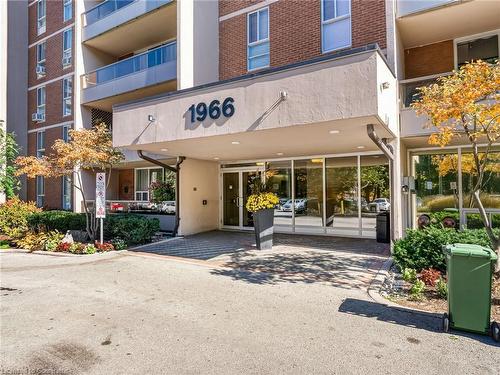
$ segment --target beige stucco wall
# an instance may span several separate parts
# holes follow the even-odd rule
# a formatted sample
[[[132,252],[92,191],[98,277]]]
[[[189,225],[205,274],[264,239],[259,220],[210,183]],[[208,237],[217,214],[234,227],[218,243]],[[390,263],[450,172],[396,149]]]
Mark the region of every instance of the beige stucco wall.
[[[187,158],[181,165],[180,180],[180,218],[179,235],[187,235],[217,229],[219,220],[219,189],[218,166],[217,162],[211,162]],[[207,200],[207,205],[203,205],[203,200]]]
[[[113,117],[113,141],[116,146],[139,149],[143,145],[186,139],[231,134],[323,122],[372,116],[382,124],[387,120],[392,127],[396,124],[396,81],[376,50],[299,67],[253,78],[210,87],[183,94],[115,107]],[[214,98],[222,101],[228,97],[234,98],[236,113],[230,118],[221,117],[217,120],[191,123],[188,108],[194,103],[210,103]],[[279,98],[281,91],[287,91],[288,97],[274,111],[269,111]],[[380,90],[381,81],[389,81],[388,89]],[[148,123],[148,115],[153,115],[155,119],[153,123]]]

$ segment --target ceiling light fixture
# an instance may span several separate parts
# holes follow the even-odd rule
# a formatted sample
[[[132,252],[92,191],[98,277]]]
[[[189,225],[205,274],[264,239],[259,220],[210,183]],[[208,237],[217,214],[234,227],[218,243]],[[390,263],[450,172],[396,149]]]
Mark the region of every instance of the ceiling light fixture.
[[[165,152],[167,152],[169,150],[165,148],[161,148],[160,151]]]
[[[279,152],[275,154],[278,156],[282,156],[285,154],[283,152]]]
[[[212,158],[215,160],[219,160],[221,158],[217,157]]]
[[[338,130],[330,130],[329,133],[332,134],[338,134],[341,132]]]
[[[357,146],[357,149],[363,149],[366,147],[364,146]]]
[[[232,141],[231,144],[235,145],[239,145],[241,143],[238,141]]]

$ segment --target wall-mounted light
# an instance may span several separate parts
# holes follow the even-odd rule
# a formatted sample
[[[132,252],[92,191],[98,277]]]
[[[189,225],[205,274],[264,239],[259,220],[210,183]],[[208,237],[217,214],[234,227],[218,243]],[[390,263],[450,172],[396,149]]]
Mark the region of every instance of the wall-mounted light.
[[[285,91],[280,91],[280,99],[283,101],[287,99],[288,95],[289,94]]]
[[[154,122],[155,120],[154,116],[150,114],[149,116],[148,114],[148,121],[150,122]]]
[[[381,90],[384,90],[389,88],[390,87],[390,83],[386,81],[386,82],[381,83],[380,88],[381,86]]]

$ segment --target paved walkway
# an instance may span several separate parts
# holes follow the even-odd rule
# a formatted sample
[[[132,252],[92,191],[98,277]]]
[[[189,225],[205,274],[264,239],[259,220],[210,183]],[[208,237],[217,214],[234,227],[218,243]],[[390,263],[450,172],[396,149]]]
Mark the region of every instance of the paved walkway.
[[[430,314],[422,315],[373,302],[362,288],[347,288],[325,282],[326,275],[315,280],[307,270],[323,261],[294,259],[307,277],[275,272],[272,278],[259,279],[223,273],[232,269],[209,262],[127,252],[65,257],[0,251],[1,280],[0,309],[0,373],[11,374],[117,375],[208,374],[428,374],[500,374],[499,347],[489,337],[455,332],[447,334],[440,331],[440,320]],[[339,257],[353,257],[355,252],[330,252]],[[345,272],[357,272],[358,268],[346,263]],[[329,250],[315,250],[317,254],[326,254]],[[363,254],[367,258],[377,255]],[[250,251],[245,257],[252,258]]]
[[[276,234],[273,250],[256,251],[253,233],[214,231],[139,247],[137,251],[142,252],[203,260],[210,264],[220,266],[212,273],[255,284],[275,284],[285,282],[320,282],[343,288],[367,288],[389,253],[389,245],[377,243],[373,240],[319,236]]]

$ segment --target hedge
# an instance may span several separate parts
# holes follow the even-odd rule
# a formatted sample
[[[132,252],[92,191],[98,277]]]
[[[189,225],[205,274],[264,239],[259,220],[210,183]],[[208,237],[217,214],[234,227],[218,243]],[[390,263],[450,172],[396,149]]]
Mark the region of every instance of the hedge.
[[[77,213],[66,211],[54,210],[52,211],[45,211],[33,214],[28,219],[28,224],[32,230],[37,231],[41,230],[48,231],[52,231],[56,230],[62,233],[65,233],[69,230],[86,230],[86,218],[84,213]]]
[[[461,231],[457,231],[454,229],[441,229],[430,227],[422,230],[407,230],[405,238],[395,241],[393,255],[394,261],[401,269],[408,268],[413,268],[419,271],[428,268],[435,268],[443,271],[446,269],[445,258],[443,251],[443,245],[455,243],[462,243],[475,244],[487,247],[491,247],[489,239],[484,229],[469,229]],[[494,229],[496,236],[500,234],[500,229]]]
[[[438,228],[442,228],[441,221],[446,217],[450,217],[454,219],[457,224],[457,229],[459,226],[460,218],[458,212],[448,211],[437,211],[429,214],[431,221],[431,226]],[[482,220],[479,214],[467,214],[467,229],[480,229],[484,227]],[[500,228],[500,214],[492,214],[492,228]]]
[[[116,214],[116,215],[108,215],[104,222],[104,234],[107,239],[121,239],[129,245],[143,244],[144,243],[150,242],[154,234],[160,230],[160,226],[159,219],[155,218],[147,218],[143,216],[131,214]]]

